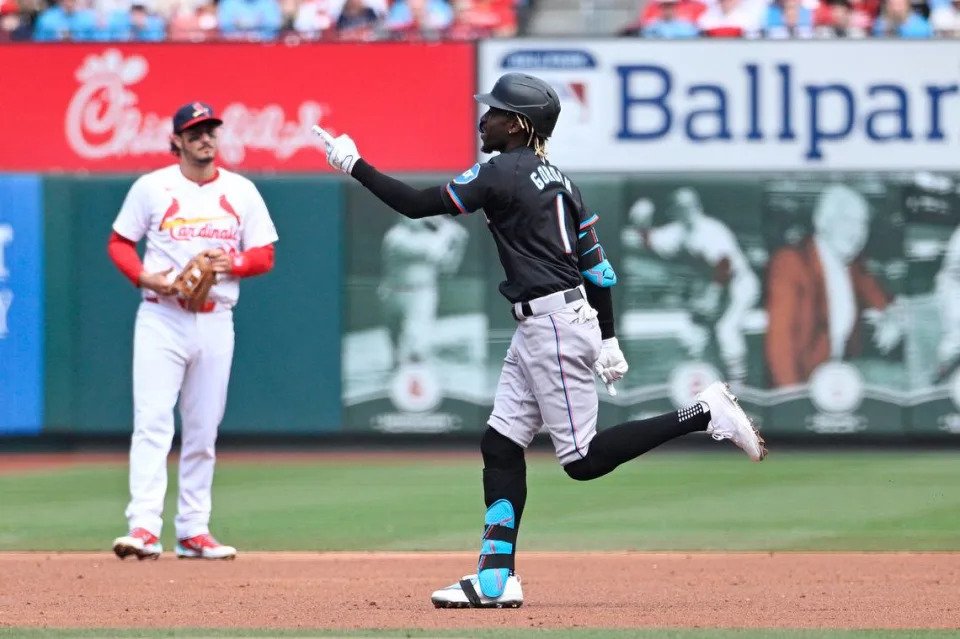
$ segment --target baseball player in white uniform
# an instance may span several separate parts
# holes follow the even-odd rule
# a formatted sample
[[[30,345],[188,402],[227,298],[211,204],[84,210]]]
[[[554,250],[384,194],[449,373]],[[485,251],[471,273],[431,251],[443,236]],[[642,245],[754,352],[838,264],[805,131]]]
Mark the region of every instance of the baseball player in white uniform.
[[[217,430],[224,414],[234,347],[233,309],[239,297],[239,279],[265,273],[272,269],[277,233],[261,195],[249,179],[216,166],[218,128],[222,123],[205,103],[193,103],[180,108],[174,115],[170,149],[180,162],[141,176],[132,186],[114,223],[107,251],[121,272],[143,291],[135,325],[133,373],[134,430],[131,443],[129,485],[131,498],[126,511],[130,533],[115,540],[112,548],[119,557],[157,558],[161,552],[162,511],[167,485],[166,465],[174,434],[174,408],[178,400],[182,423],[178,511],[175,521],[178,558],[227,559],[235,557],[237,549],[221,544],[209,533]],[[200,312],[189,312],[171,290],[172,280],[196,254],[204,250],[214,250],[213,266],[219,277]],[[136,252],[136,243],[147,239],[143,263]]]
[[[646,248],[664,259],[674,259],[682,252],[710,266],[714,277],[697,300],[693,300],[693,311],[709,318],[718,314],[724,289],[729,293],[726,307],[715,322],[714,330],[727,375],[731,383],[742,382],[746,376],[747,345],[742,329],[747,312],[759,301],[760,288],[759,279],[751,268],[732,231],[723,223],[705,213],[698,194],[691,188],[679,188],[673,194],[670,210],[675,221],[650,229],[653,210],[650,201],[642,198],[631,208],[630,221],[640,229],[629,229],[623,232],[625,245],[635,248]],[[690,344],[699,342],[701,348],[690,348],[695,357],[706,343],[693,339]]]
[[[385,235],[383,241],[383,278],[378,293],[383,304],[393,346],[395,368],[409,363],[426,361],[431,353],[438,299],[438,281],[440,275],[454,273],[462,260],[468,237],[466,229],[457,222],[441,218],[416,220],[401,217],[401,221],[394,225]]]

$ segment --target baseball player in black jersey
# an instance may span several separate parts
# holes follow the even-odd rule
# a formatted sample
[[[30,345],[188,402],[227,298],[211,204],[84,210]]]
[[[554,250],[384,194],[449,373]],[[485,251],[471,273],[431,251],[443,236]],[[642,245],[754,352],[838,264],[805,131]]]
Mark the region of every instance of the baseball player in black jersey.
[[[526,471],[524,451],[542,427],[549,433],[561,464],[571,479],[596,479],[670,439],[701,430],[718,440],[729,439],[757,462],[767,454],[762,439],[725,384],[717,382],[700,393],[694,406],[645,420],[627,422],[596,432],[598,401],[594,372],[614,395],[613,386],[629,369],[616,340],[611,290],[617,277],[603,250],[596,229],[598,216],[589,212],[575,183],[546,159],[546,142],[553,132],[561,109],[556,92],[544,80],[512,72],[500,77],[490,93],[474,96],[489,108],[478,122],[483,153],[499,153],[484,164],[477,164],[444,185],[418,190],[383,174],[361,158],[354,142],[345,134],[335,138],[316,126],[315,131],[324,138],[329,164],[356,179],[395,211],[412,219],[440,215],[468,215],[481,210],[497,247],[506,278],[499,287],[518,325],[505,358],[492,412],[481,440],[486,511],[477,572],[431,595],[436,607],[519,607],[523,600],[521,581],[514,571],[516,542],[526,499]]]

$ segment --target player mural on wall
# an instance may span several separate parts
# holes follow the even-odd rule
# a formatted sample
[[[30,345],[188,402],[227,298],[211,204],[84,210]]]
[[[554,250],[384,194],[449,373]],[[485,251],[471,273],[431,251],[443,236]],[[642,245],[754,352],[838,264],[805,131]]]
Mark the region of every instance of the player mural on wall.
[[[445,215],[467,215],[481,210],[496,244],[506,278],[499,287],[517,324],[505,358],[491,414],[481,441],[485,514],[478,571],[431,595],[436,607],[516,607],[523,604],[521,582],[515,571],[515,547],[527,494],[524,450],[542,428],[550,434],[559,460],[570,477],[582,481],[598,478],[666,441],[692,432],[705,431],[717,440],[730,439],[754,460],[762,460],[766,453],[761,438],[725,384],[717,382],[700,393],[694,405],[650,419],[631,421],[597,432],[598,401],[595,374],[611,388],[629,370],[616,338],[611,288],[617,276],[600,243],[597,229],[598,215],[589,212],[574,181],[547,160],[546,145],[561,112],[555,89],[537,77],[511,72],[499,78],[491,92],[474,97],[488,108],[478,125],[483,153],[497,153],[488,162],[477,164],[444,185],[418,189],[383,174],[361,158],[355,143],[347,134],[335,138],[317,126],[314,130],[325,140],[330,165],[351,176],[401,215],[415,219]]]
[[[937,350],[937,371],[934,379],[935,383],[945,382],[960,366],[960,227],[957,227],[948,240],[942,264],[936,276],[936,296],[938,309],[940,314],[942,331]]]
[[[422,410],[429,413],[443,402],[443,385],[437,365],[438,333],[440,328],[437,315],[440,298],[440,278],[454,274],[460,266],[466,249],[467,232],[459,223],[447,218],[412,219],[403,217],[384,234],[382,244],[382,270],[377,295],[391,345],[391,367],[390,396],[394,406],[404,412]],[[441,415],[429,419],[444,419]],[[416,428],[407,424],[406,429]]]
[[[402,218],[386,232],[382,244],[382,278],[377,291],[381,303],[393,350],[393,366],[395,370],[405,365],[425,362],[431,358],[439,297],[439,280],[441,276],[455,274],[464,256],[468,234],[466,229],[455,221],[443,218],[429,219]]]
[[[760,283],[743,252],[734,233],[722,222],[706,213],[698,193],[693,188],[676,189],[671,196],[668,211],[672,221],[657,227],[652,226],[654,210],[650,201],[643,197],[633,204],[629,214],[630,226],[621,233],[626,248],[651,252],[663,259],[672,260],[684,257],[706,264],[711,273],[707,284],[688,297],[688,309],[692,321],[691,330],[683,339],[690,357],[702,358],[711,333],[715,336],[727,379],[732,384],[743,384],[747,373],[747,346],[744,334],[745,316],[760,300]]]
[[[768,329],[766,339],[766,357],[773,387],[806,383],[817,367],[827,362],[849,359],[858,355],[862,348],[861,316],[874,327],[873,342],[881,352],[888,353],[899,344],[903,336],[902,322],[898,308],[876,277],[866,270],[861,254],[867,242],[869,231],[870,207],[863,195],[843,184],[826,186],[817,198],[812,215],[812,233],[797,245],[785,245],[772,254],[767,273],[767,297]]]
[[[135,324],[133,378],[134,424],[130,450],[128,534],[114,540],[113,551],[120,557],[157,558],[161,553],[162,512],[167,485],[167,459],[174,434],[174,408],[178,401],[182,420],[178,511],[175,521],[178,558],[229,559],[236,555],[236,548],[219,543],[209,531],[217,433],[225,408],[234,348],[233,310],[239,298],[239,279],[265,273],[272,270],[277,233],[261,195],[251,180],[216,166],[219,120],[209,105],[197,102],[183,106],[175,112],[170,145],[178,163],[141,176],[131,187],[114,224],[107,251],[119,270],[143,293]],[[194,313],[187,302],[173,294],[173,278],[200,252],[206,252],[219,279],[210,290],[208,299]],[[146,238],[146,248],[142,263],[136,251],[136,243]]]

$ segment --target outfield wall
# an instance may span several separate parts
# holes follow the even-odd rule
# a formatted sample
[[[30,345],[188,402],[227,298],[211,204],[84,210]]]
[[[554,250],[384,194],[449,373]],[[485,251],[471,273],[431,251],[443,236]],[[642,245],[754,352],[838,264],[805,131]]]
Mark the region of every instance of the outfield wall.
[[[591,208],[600,215],[599,233],[621,280],[615,290],[618,337],[632,367],[616,398],[601,392],[605,425],[687,404],[698,389],[715,378],[736,376],[733,367],[744,366],[742,401],[766,432],[795,434],[958,434],[959,375],[942,376],[940,355],[953,334],[942,311],[950,305],[949,290],[937,286],[948,246],[956,247],[960,208],[950,175],[935,183],[923,174],[848,174],[841,181],[865,195],[872,212],[853,293],[857,303],[843,358],[816,363],[807,377],[795,361],[811,359],[791,336],[771,341],[771,326],[811,322],[830,339],[830,320],[815,304],[829,301],[823,269],[801,281],[820,285],[808,290],[770,264],[808,244],[815,199],[838,176],[670,174],[628,177],[575,175]],[[288,175],[255,178],[274,217],[280,237],[275,272],[244,282],[236,314],[237,346],[224,432],[243,435],[459,433],[480,431],[491,408],[498,371],[515,323],[496,287],[503,275],[481,216],[409,224],[353,182],[333,178]],[[0,177],[4,331],[0,346],[0,425],[5,433],[121,434],[129,430],[132,327],[139,295],[112,265],[105,251],[110,225],[134,176],[21,176]],[[725,229],[757,290],[731,323],[730,312],[743,296],[743,277],[733,272],[713,305],[706,302],[719,271],[676,249],[690,239],[670,225],[669,202],[678,187],[697,192],[710,216]],[[659,253],[641,243],[643,217],[648,217]],[[747,349],[739,364],[728,356],[738,343]],[[883,313],[861,288],[880,293]],[[421,187],[442,179],[422,176],[411,180]],[[781,307],[789,290],[792,304]]]

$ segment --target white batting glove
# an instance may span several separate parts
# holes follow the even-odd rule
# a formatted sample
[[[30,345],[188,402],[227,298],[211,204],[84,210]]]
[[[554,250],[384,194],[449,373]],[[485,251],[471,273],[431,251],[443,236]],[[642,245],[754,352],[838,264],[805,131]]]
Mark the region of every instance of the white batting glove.
[[[629,367],[619,346],[617,338],[603,339],[601,351],[597,361],[594,365],[595,372],[605,384],[608,392],[612,397],[617,394],[613,384],[622,379],[627,372]]]
[[[335,138],[319,126],[313,125],[313,131],[323,139],[325,143],[328,162],[332,167],[348,175],[351,175],[352,170],[360,156],[355,143],[348,135],[343,134]]]

